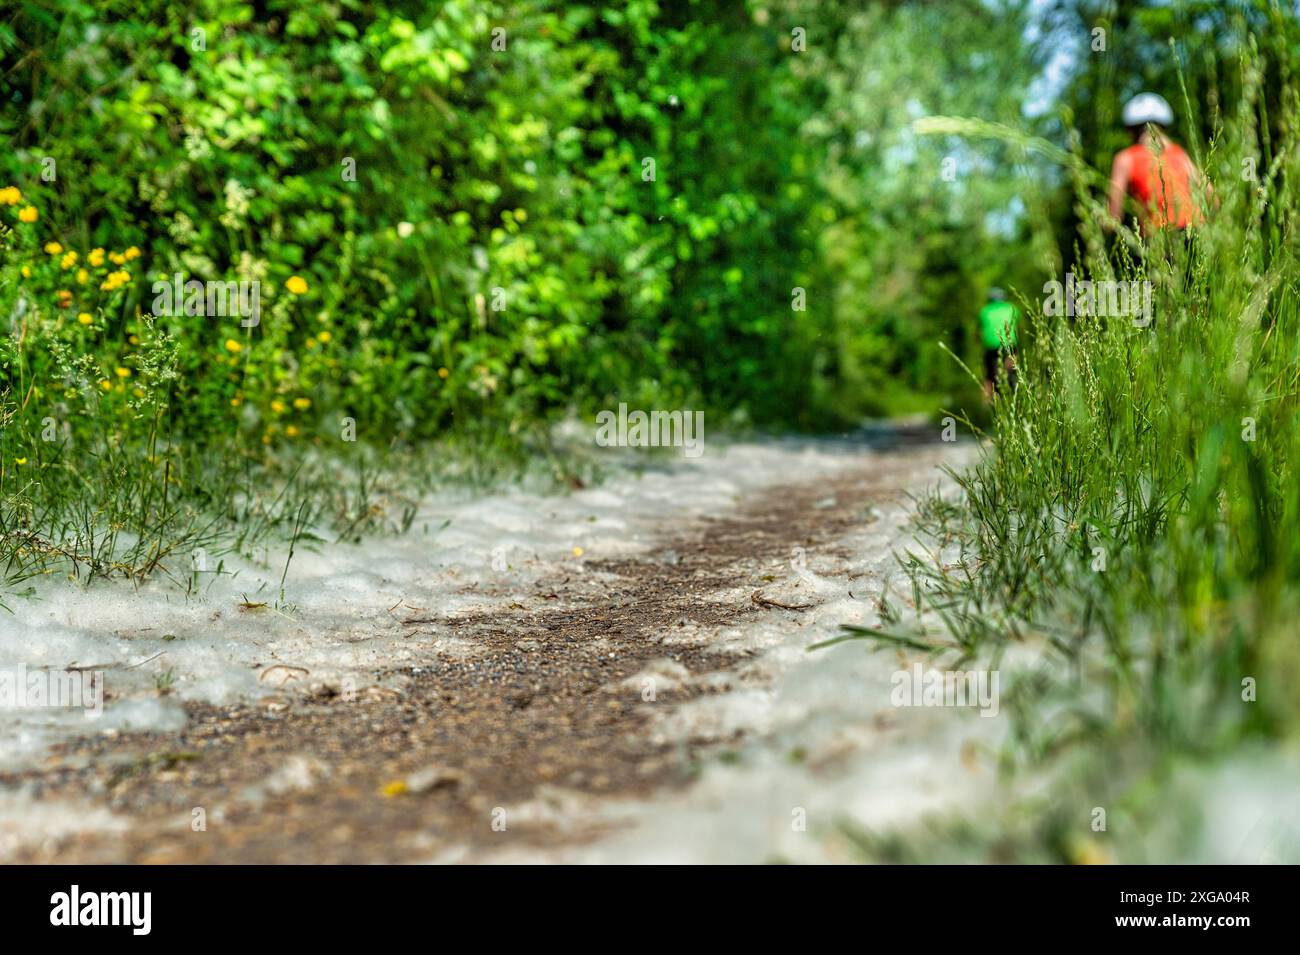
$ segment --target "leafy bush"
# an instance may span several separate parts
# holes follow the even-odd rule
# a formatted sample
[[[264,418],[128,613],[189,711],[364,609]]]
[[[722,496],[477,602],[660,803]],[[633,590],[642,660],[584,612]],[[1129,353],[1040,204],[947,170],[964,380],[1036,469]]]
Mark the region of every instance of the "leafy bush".
[[[62,524],[117,525],[166,552],[179,540],[171,507],[228,513],[251,467],[294,473],[309,446],[348,456],[356,445],[383,448],[464,434],[483,449],[519,444],[553,417],[631,402],[643,406],[695,406],[765,424],[817,423],[821,410],[808,383],[824,342],[817,317],[791,311],[791,292],[814,259],[807,213],[819,191],[792,101],[788,41],[733,3],[572,5],[552,3],[226,3],[27,2],[16,4],[0,26],[0,47],[11,66],[0,80],[0,127],[14,147],[0,156],[0,184],[16,190],[0,245],[0,303],[11,329],[0,356],[0,401],[5,419],[0,480],[7,534],[27,527],[45,549],[87,560],[85,546],[62,548]],[[262,308],[258,321],[155,308],[157,285],[182,280],[256,284]]]

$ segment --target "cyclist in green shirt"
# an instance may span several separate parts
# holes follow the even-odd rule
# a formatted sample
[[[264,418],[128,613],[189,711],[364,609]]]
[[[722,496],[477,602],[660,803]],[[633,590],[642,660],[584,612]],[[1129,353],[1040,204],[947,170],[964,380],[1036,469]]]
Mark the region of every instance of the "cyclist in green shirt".
[[[979,312],[979,321],[981,337],[984,348],[984,365],[985,379],[983,387],[986,398],[991,400],[998,386],[998,369],[1000,362],[1005,368],[1008,386],[1014,391],[1016,382],[1015,348],[1017,344],[1017,328],[1019,312],[1015,305],[1008,301],[1002,289],[993,287],[988,294],[988,301]]]

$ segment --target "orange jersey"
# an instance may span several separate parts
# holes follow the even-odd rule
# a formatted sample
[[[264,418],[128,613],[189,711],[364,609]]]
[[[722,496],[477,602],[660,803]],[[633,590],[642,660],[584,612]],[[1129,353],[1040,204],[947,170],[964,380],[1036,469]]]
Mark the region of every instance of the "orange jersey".
[[[1146,228],[1158,228],[1171,225],[1180,228],[1199,223],[1203,217],[1192,196],[1192,183],[1196,175],[1196,169],[1187,153],[1177,144],[1169,142],[1158,156],[1144,144],[1136,143],[1122,152],[1121,156],[1127,156],[1131,171],[1128,189],[1143,208],[1143,223]]]

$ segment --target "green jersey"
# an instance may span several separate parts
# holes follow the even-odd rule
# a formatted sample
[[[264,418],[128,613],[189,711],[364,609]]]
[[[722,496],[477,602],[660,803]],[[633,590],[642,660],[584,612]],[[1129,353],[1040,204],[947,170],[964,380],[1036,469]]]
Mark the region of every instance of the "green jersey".
[[[980,331],[983,344],[986,349],[993,350],[1003,347],[1014,348],[1017,343],[1016,329],[1019,316],[1017,307],[1007,301],[994,301],[984,305],[979,314]]]

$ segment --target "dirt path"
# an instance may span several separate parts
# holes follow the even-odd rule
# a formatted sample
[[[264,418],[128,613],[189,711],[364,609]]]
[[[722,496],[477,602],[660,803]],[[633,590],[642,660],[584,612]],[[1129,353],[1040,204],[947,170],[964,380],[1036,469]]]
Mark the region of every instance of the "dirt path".
[[[413,641],[427,623],[472,640],[483,652],[461,661],[430,650],[426,664],[401,674],[402,689],[362,691],[356,698],[289,692],[238,708],[187,704],[189,723],[182,731],[87,738],[60,746],[41,768],[0,775],[2,789],[113,815],[118,824],[16,847],[6,856],[20,862],[209,862],[236,863],[404,862],[440,858],[476,858],[477,851],[511,846],[535,848],[601,836],[601,824],[583,825],[575,806],[590,798],[639,797],[689,784],[701,754],[698,745],[656,743],[645,730],[651,709],[676,706],[701,691],[700,681],[681,678],[734,667],[740,658],[699,642],[664,640],[675,631],[736,625],[755,614],[798,614],[765,601],[759,592],[796,546],[833,554],[837,539],[861,524],[865,509],[901,495],[920,467],[943,460],[941,446],[915,445],[872,458],[874,465],[826,480],[773,487],[731,514],[664,530],[658,547],[644,559],[590,564],[601,585],[566,578],[547,581],[527,600],[505,611],[446,618],[412,612]],[[565,826],[555,824],[571,803]]]

